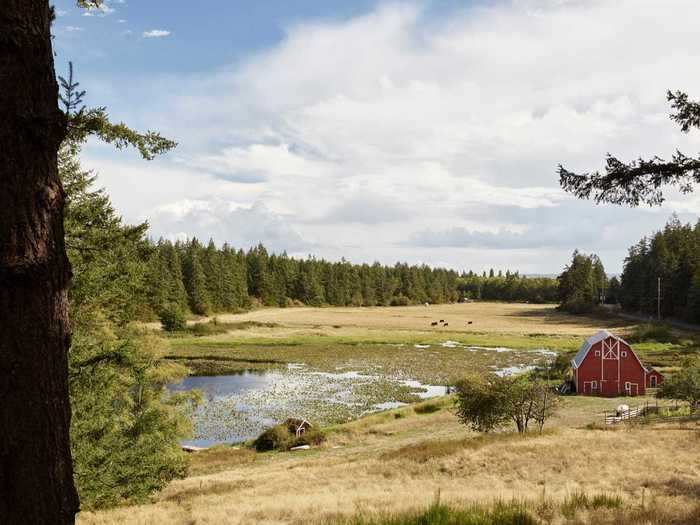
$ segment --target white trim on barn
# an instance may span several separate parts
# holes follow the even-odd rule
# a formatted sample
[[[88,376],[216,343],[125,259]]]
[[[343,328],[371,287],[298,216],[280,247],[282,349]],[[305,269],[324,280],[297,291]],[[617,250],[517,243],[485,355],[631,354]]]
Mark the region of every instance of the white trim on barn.
[[[619,343],[621,342],[631,349],[632,354],[646,373],[646,369],[637,355],[632,348],[630,344],[620,337],[618,337],[606,330],[602,330],[585,340],[577,353],[571,361],[572,368],[577,369],[584,360],[591,348],[596,344],[609,338],[613,338],[617,342],[617,346],[619,349]],[[601,372],[602,370],[602,358],[601,360]]]

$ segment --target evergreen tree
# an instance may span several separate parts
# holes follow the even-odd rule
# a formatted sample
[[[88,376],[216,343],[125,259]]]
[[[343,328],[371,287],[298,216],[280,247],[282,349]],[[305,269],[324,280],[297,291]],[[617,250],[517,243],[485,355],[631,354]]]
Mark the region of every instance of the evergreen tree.
[[[559,284],[559,298],[561,308],[572,313],[591,312],[595,306],[603,302],[602,290],[606,287],[607,280],[603,266],[599,258],[595,255],[585,255],[574,250],[571,262],[558,278]]]
[[[183,280],[185,289],[187,293],[189,305],[192,312],[198,315],[207,315],[211,309],[211,299],[207,285],[207,278],[200,260],[203,252],[201,245],[195,237],[185,245],[183,264]]]
[[[80,168],[77,158],[78,146],[68,141],[63,147],[59,159],[59,171],[66,189],[65,223],[68,254],[74,269],[74,280],[69,296],[73,335],[69,364],[69,381],[72,411],[71,428],[71,445],[76,483],[83,509],[102,507],[133,499],[141,500],[170,481],[185,474],[186,459],[180,450],[179,440],[187,432],[187,421],[176,407],[184,399],[167,396],[164,385],[185,375],[185,369],[159,360],[156,343],[130,328],[129,322],[142,315],[147,300],[145,291],[164,282],[161,276],[154,277],[155,271],[147,271],[149,263],[161,272],[167,272],[167,267],[158,255],[158,249],[150,249],[144,236],[146,225],[129,226],[123,224],[103,190],[90,190],[95,181],[94,176]]]

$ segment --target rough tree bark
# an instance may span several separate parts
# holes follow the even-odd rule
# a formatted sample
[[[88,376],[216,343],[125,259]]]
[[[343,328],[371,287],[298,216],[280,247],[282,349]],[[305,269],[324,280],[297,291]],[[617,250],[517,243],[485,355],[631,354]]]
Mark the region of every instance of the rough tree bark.
[[[69,443],[70,410],[67,379],[67,354],[70,342],[66,292],[70,277],[70,268],[64,247],[63,218],[64,193],[57,172],[57,151],[66,131],[65,117],[58,107],[50,33],[51,13],[47,0],[3,0],[0,10],[0,524],[72,524],[79,503],[72,479],[72,466]]]

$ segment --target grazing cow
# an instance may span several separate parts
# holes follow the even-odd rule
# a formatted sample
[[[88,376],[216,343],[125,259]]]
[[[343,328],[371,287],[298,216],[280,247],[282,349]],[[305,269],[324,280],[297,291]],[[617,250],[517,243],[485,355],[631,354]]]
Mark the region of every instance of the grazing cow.
[[[445,327],[449,326],[449,323],[445,322],[444,325]]]
[[[468,325],[474,324],[473,323],[473,321],[468,321]]]
[[[438,324],[438,322],[431,322],[431,326],[437,326]]]
[[[438,321],[441,323],[443,323],[446,322],[442,319]]]

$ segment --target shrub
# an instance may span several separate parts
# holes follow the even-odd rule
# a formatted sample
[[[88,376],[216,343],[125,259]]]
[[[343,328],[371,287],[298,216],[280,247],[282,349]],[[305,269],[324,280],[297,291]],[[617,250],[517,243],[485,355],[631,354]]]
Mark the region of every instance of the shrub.
[[[436,402],[431,402],[427,403],[424,403],[414,406],[414,412],[418,414],[430,414],[439,411],[441,407],[440,403]]]
[[[510,376],[502,377],[491,374],[487,377],[472,375],[458,382],[455,386],[457,396],[455,402],[457,408],[456,413],[461,422],[469,426],[475,431],[488,432],[504,424],[509,420],[515,424],[519,433],[527,432],[529,423],[535,422],[541,432],[546,421],[556,412],[559,400],[554,390],[546,382],[530,379],[525,376]]]
[[[184,310],[176,304],[170,304],[163,307],[159,314],[159,319],[164,331],[172,332],[186,329],[186,316]]]
[[[225,324],[218,323],[214,320],[204,323],[199,322],[192,325],[187,329],[191,334],[198,337],[211,335],[215,335],[225,333],[229,331],[229,326]]]
[[[325,439],[325,435],[319,430],[315,429],[311,429],[302,434],[300,437],[294,439],[292,447],[304,445],[308,445],[312,446],[321,444]]]
[[[677,339],[673,333],[670,325],[649,323],[636,326],[635,328],[628,338],[630,342],[638,343],[652,341],[663,343],[673,343],[677,341]]]
[[[401,294],[393,297],[392,298],[390,302],[390,306],[407,306],[411,303],[410,302],[409,298],[404,295]]]
[[[315,428],[308,430],[297,438],[291,429],[284,424],[279,424],[265,430],[254,442],[253,445],[256,450],[260,452],[275,450],[285,451],[297,446],[308,445],[318,445],[325,440],[325,435],[319,430]]]
[[[455,383],[456,399],[456,413],[461,422],[469,426],[473,430],[481,432],[488,432],[504,424],[508,417],[505,408],[505,401],[501,391],[493,383],[500,381],[496,376],[492,376],[492,381],[482,376],[473,374]]]
[[[687,401],[692,408],[700,407],[700,361],[695,361],[685,360],[681,369],[663,382],[660,387],[656,397]]]
[[[286,426],[282,424],[278,424],[264,431],[254,442],[254,448],[260,452],[264,452],[274,450],[287,450],[292,447],[293,440],[294,436],[291,434]]]

